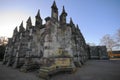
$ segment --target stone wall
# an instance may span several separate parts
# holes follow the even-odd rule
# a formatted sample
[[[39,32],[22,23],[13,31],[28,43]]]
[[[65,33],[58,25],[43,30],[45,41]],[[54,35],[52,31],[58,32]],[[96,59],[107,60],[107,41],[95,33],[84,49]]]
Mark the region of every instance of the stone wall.
[[[88,58],[93,59],[108,59],[108,55],[107,51],[106,46],[90,46],[89,48],[90,50],[90,54],[89,52],[90,56],[89,54],[90,57]]]

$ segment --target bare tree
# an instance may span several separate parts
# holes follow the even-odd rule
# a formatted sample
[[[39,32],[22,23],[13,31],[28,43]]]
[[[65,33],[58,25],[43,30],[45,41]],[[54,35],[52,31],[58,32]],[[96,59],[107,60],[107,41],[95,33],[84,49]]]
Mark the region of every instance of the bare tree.
[[[117,34],[117,41],[120,42],[120,29],[118,29]]]
[[[102,45],[106,45],[106,46],[108,50],[108,51],[112,50],[112,49],[116,44],[116,43],[113,39],[109,34],[106,34],[106,35],[102,37],[100,44]]]
[[[116,46],[119,47],[120,47],[120,29],[117,30],[116,39],[116,44],[117,42]]]
[[[0,45],[6,45],[8,42],[8,38],[6,37],[0,37]]]

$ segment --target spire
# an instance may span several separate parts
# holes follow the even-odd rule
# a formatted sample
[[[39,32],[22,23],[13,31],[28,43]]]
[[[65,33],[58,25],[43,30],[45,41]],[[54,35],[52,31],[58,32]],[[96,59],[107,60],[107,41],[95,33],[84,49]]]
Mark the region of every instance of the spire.
[[[38,12],[36,16],[36,20],[35,24],[36,28],[37,26],[41,26],[42,24],[42,20],[40,16],[40,10],[38,10]]]
[[[14,32],[18,32],[17,25],[14,30]]]
[[[40,10],[38,10],[38,14],[37,12],[36,18],[41,18],[40,15]]]
[[[79,28],[78,24],[76,25],[78,30],[79,30]]]
[[[14,34],[15,36],[18,32],[17,25],[14,30],[13,36]]]
[[[27,21],[27,25],[28,24],[32,25],[31,18],[30,16]]]
[[[29,17],[27,21],[27,23],[31,23],[31,17]]]
[[[76,28],[77,31],[76,32],[78,31],[78,34],[83,37],[78,25],[77,23]]]
[[[54,0],[53,5],[52,4],[51,8],[59,10],[57,9],[59,8],[57,8],[55,0]]]
[[[74,25],[72,18],[70,18],[70,24],[73,25]]]
[[[52,8],[51,15],[52,19],[54,19],[58,21],[58,9],[56,5],[56,2],[54,1],[52,6],[50,7]]]
[[[67,14],[65,10],[64,5],[63,7],[62,14],[65,14],[67,17]]]
[[[65,9],[63,5],[63,14],[65,11]]]
[[[25,30],[23,26],[23,21],[22,21],[19,27],[19,32],[23,32]]]
[[[63,8],[62,12],[60,16],[60,23],[62,24],[66,24],[66,19],[67,13],[65,11],[64,5]]]
[[[20,25],[20,27],[23,27],[23,20]]]
[[[80,33],[80,30],[78,24],[77,23],[76,28]]]
[[[28,30],[30,26],[31,27],[32,26],[31,17],[29,17],[26,23],[27,23],[26,28],[26,30]]]

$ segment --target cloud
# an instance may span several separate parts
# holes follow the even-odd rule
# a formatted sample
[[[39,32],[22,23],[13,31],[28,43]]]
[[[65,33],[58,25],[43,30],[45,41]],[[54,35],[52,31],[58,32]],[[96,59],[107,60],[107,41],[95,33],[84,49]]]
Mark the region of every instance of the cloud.
[[[0,36],[4,36],[11,37],[14,29],[17,25],[19,28],[19,26],[23,19],[24,24],[24,28],[26,25],[26,21],[28,18],[28,13],[27,13],[20,11],[8,11],[4,12],[0,12]]]

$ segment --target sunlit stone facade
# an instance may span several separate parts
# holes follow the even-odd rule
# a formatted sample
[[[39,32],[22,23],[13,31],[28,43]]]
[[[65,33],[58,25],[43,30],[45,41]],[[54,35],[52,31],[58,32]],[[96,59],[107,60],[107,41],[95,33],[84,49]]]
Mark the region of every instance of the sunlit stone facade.
[[[51,17],[46,17],[45,20],[46,21],[44,25],[42,22],[43,21],[40,16],[40,12],[39,10],[36,16],[35,15],[36,22],[35,20],[35,25],[32,25],[31,18],[29,17],[26,23],[26,28],[23,27],[23,21],[19,27],[19,32],[17,28],[17,26],[15,29],[13,33],[13,35],[11,39],[10,38],[7,46],[6,51],[3,62],[9,66],[10,65],[14,67],[14,68],[19,67],[23,68],[28,66],[37,65],[38,68],[41,65],[45,64],[50,57],[54,57],[53,58],[59,55],[60,54],[64,55],[66,54],[72,57],[74,67],[78,63],[80,67],[88,58],[88,52],[86,43],[84,38],[78,26],[73,23],[72,18],[70,18],[70,22],[68,23],[66,23],[67,12],[65,10],[64,5],[63,8],[62,12],[59,17],[58,12],[58,10],[55,1],[51,7]]]

